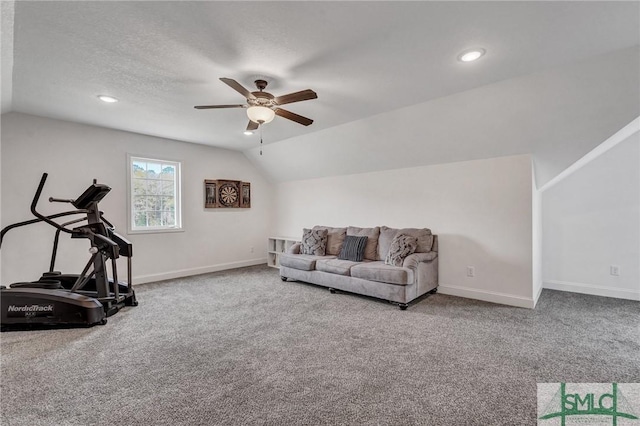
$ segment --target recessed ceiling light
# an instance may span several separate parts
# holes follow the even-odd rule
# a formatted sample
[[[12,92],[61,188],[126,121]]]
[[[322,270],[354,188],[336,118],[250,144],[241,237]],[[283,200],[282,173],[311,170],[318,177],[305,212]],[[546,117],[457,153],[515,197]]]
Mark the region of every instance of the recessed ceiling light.
[[[473,49],[467,50],[463,52],[458,56],[458,60],[462,61],[463,62],[469,62],[474,61],[478,59],[483,56],[486,52],[486,50],[481,48],[477,48]]]
[[[118,102],[118,99],[110,96],[104,95],[99,95],[98,98],[99,99],[104,102],[109,103],[113,103]]]
[[[244,135],[251,135],[254,133],[251,131],[244,131]]]

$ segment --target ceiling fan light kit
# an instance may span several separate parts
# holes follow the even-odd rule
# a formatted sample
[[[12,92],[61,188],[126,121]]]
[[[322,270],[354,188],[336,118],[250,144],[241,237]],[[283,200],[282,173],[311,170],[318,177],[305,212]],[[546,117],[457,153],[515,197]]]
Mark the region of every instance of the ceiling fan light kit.
[[[263,124],[269,123],[273,120],[275,116],[275,112],[270,108],[263,106],[259,106],[251,106],[247,108],[247,115],[250,120],[256,123]]]

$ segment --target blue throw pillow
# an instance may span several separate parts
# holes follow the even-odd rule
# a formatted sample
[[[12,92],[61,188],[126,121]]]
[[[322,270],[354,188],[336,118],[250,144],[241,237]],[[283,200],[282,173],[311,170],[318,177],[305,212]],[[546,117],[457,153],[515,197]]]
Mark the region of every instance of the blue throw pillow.
[[[353,236],[347,235],[343,243],[342,248],[338,256],[338,259],[360,262],[363,260],[364,256],[365,249],[368,237],[366,236]]]

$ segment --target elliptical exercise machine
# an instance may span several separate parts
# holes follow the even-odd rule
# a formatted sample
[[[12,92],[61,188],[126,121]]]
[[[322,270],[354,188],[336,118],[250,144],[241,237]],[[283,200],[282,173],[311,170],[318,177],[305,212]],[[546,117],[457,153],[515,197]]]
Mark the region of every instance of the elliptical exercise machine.
[[[38,281],[15,283],[8,288],[2,286],[0,293],[2,309],[1,314],[1,322],[2,330],[15,327],[52,326],[89,326],[97,324],[106,324],[108,317],[119,311],[123,306],[138,306],[132,285],[131,258],[133,253],[132,244],[123,237],[117,234],[112,226],[98,209],[98,204],[112,188],[94,181],[77,199],[65,199],[49,198],[50,202],[70,203],[77,209],[48,216],[41,215],[36,208],[48,175],[44,172],[31,205],[31,212],[37,218],[7,226],[0,233],[0,246],[6,233],[11,229],[36,223],[44,222],[56,228],[50,268]],[[91,258],[80,274],[63,274],[54,270],[60,234],[64,232],[70,234],[71,238],[89,238]],[[121,256],[127,257],[127,282],[118,281],[116,260]],[[85,216],[60,224],[52,219],[79,214]],[[70,229],[69,225],[85,221],[85,225]],[[110,259],[112,279],[108,277],[107,266]]]

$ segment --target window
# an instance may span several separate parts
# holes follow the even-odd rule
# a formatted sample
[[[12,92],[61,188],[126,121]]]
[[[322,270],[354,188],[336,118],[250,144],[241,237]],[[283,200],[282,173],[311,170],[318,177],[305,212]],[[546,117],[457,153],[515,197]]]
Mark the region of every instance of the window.
[[[129,181],[130,197],[129,220],[131,232],[143,231],[169,231],[181,229],[180,171],[180,162],[143,158],[129,156]]]

